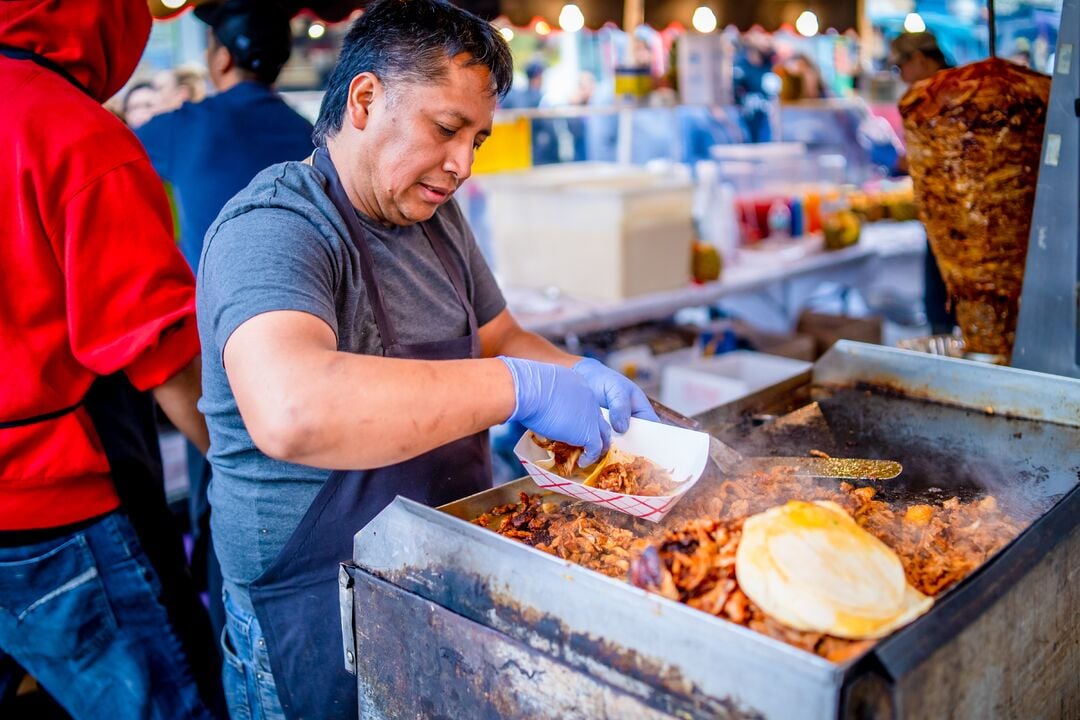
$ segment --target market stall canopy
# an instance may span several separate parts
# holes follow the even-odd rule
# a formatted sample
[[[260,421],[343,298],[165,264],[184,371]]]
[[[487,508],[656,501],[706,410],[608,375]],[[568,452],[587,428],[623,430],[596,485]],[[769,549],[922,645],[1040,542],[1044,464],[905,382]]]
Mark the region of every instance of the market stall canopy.
[[[567,0],[455,0],[454,4],[489,20],[502,16],[518,27],[531,26],[536,17],[555,24]],[[310,13],[327,22],[339,22],[348,18],[351,13],[366,6],[370,0],[285,0],[284,4],[291,14]],[[621,26],[625,20],[625,0],[575,0],[583,14],[586,28],[597,29],[609,23]],[[644,0],[644,20],[656,28],[665,27],[673,21],[689,25],[691,11],[683,0]],[[148,0],[152,14],[159,19],[170,18],[197,6],[215,0]],[[748,25],[757,20],[747,20]]]
[[[327,22],[339,22],[347,19],[352,12],[365,6],[370,3],[362,0],[284,0],[283,5],[294,16],[305,11]],[[160,19],[170,18],[195,7],[217,0],[147,0],[153,17]],[[469,0],[455,4],[488,19],[498,16],[500,8],[499,0]]]

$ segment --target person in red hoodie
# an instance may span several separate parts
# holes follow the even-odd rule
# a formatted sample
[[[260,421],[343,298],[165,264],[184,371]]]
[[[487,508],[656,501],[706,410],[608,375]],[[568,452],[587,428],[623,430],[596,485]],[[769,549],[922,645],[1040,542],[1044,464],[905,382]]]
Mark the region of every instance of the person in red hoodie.
[[[204,421],[194,406],[201,390],[192,274],[174,244],[170,214],[162,188],[137,138],[100,104],[127,82],[148,39],[151,20],[145,0],[6,0],[0,4],[0,160],[0,458],[0,700],[24,668],[75,718],[211,718],[199,692],[170,600],[175,585],[151,561],[173,562],[176,550],[162,530],[161,458],[156,446],[153,399],[183,433],[205,451],[208,443]]]

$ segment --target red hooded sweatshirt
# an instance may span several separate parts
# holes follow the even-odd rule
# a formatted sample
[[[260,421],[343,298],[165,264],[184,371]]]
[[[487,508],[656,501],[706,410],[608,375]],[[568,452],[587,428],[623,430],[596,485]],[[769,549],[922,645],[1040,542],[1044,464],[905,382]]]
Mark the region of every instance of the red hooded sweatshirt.
[[[151,21],[146,0],[2,0],[0,8],[0,66],[0,97],[5,98],[0,120],[0,530],[44,529],[79,522],[117,508],[118,500],[101,440],[84,406],[62,413],[80,402],[96,378],[122,371],[136,388],[145,390],[161,384],[185,367],[199,351],[194,314],[194,277],[173,242],[172,223],[163,188],[137,138],[100,104],[123,86],[136,66],[148,38]],[[36,54],[36,59],[14,59],[20,50]]]

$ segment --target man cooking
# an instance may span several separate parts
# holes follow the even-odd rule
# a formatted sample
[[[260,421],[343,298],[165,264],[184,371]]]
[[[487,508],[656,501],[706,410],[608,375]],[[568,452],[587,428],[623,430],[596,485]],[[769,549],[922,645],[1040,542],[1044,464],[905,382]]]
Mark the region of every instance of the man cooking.
[[[206,365],[202,402],[211,435],[213,534],[226,585],[225,682],[233,714],[255,711],[254,717],[356,717],[355,682],[343,669],[336,583],[338,562],[350,556],[352,536],[398,494],[435,505],[482,490],[491,483],[486,428],[511,419],[549,437],[585,447],[582,465],[596,460],[607,447],[610,429],[599,408],[607,406],[615,431],[625,431],[630,416],[656,419],[645,395],[626,379],[597,362],[568,355],[515,323],[452,195],[469,176],[475,151],[490,134],[495,104],[511,84],[512,62],[506,43],[487,22],[439,0],[382,0],[370,6],[349,31],[326,91],[315,131],[316,151],[308,161],[274,165],[228,203],[207,234],[198,281],[198,315]]]

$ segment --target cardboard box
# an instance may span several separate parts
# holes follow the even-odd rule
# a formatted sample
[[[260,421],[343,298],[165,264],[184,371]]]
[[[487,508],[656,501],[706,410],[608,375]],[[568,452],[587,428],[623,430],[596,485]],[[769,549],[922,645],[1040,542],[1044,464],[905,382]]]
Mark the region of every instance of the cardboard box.
[[[797,332],[813,337],[816,343],[816,356],[820,357],[837,341],[843,339],[878,344],[882,343],[882,319],[877,317],[858,318],[805,311],[800,315],[796,328]]]

